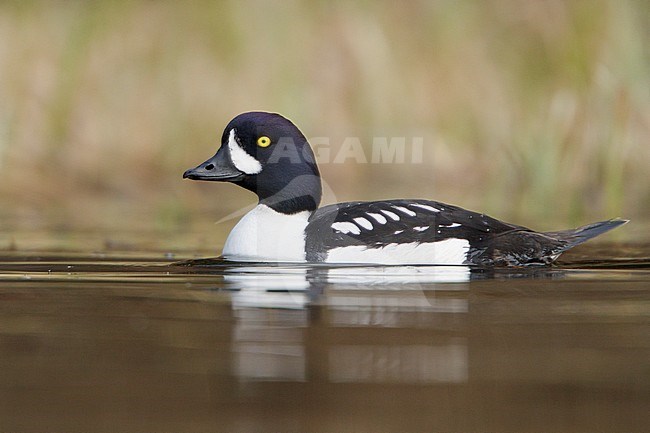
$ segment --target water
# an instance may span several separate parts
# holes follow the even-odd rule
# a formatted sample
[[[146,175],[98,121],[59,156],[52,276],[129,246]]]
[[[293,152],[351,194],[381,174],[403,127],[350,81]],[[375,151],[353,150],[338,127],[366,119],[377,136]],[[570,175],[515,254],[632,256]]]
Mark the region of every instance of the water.
[[[187,260],[191,255],[133,251],[86,254],[9,250],[0,253],[0,432],[264,432],[393,432],[398,431],[519,432],[642,432],[650,425],[650,255],[649,245],[594,245],[567,254],[561,267],[491,272],[449,267],[324,267],[229,264],[216,260]]]

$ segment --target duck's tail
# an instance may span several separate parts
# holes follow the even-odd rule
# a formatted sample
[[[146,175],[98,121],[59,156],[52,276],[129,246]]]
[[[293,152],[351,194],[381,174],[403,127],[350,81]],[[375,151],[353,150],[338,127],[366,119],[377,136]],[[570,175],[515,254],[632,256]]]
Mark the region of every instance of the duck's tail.
[[[501,234],[489,239],[485,246],[476,248],[473,255],[467,259],[468,263],[476,265],[499,266],[522,266],[549,265],[554,261],[564,252],[594,237],[604,233],[628,222],[627,220],[617,218],[606,221],[598,222],[574,229],[560,231],[539,233],[526,229],[514,230]]]
[[[619,218],[615,218],[605,221],[597,222],[574,229],[552,232],[545,232],[544,235],[558,240],[563,243],[560,253],[574,247],[588,240],[600,235],[617,227],[626,224],[629,220]]]

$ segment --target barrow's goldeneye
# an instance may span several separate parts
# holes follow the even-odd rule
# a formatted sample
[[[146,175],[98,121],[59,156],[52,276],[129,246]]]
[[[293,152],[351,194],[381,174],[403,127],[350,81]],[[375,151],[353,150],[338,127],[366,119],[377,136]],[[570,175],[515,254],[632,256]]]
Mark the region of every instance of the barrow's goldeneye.
[[[229,234],[223,249],[223,256],[228,260],[247,261],[408,264],[503,266],[543,265],[552,263],[564,251],[627,222],[621,219],[613,219],[569,230],[540,233],[524,227],[500,221],[486,215],[435,201],[402,199],[367,202],[348,202],[319,207],[322,192],[320,175],[313,152],[306,138],[293,123],[279,114],[263,112],[248,112],[236,116],[224,129],[219,150],[213,157],[184,173],[183,178],[211,181],[228,181],[256,193],[259,199],[258,205],[241,219]]]

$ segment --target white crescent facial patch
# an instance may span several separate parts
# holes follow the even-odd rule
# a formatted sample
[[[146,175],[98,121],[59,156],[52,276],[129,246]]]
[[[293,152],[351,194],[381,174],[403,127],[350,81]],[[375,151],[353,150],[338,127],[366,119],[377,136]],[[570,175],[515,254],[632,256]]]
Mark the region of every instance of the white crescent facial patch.
[[[230,132],[228,142],[228,146],[231,159],[235,167],[240,171],[246,174],[251,175],[260,173],[262,170],[262,166],[260,162],[252,156],[247,153],[237,142],[235,129],[233,128]]]

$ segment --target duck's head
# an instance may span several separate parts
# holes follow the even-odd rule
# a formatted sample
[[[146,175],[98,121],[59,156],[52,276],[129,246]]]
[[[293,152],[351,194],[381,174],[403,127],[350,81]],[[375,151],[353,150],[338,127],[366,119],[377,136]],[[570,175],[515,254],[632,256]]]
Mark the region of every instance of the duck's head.
[[[185,171],[183,178],[211,181],[227,181],[243,187],[257,194],[260,203],[265,204],[277,211],[290,214],[302,211],[313,211],[318,207],[321,197],[321,185],[320,176],[313,152],[307,140],[298,128],[290,121],[279,114],[263,112],[248,112],[236,116],[226,127],[222,135],[221,146],[214,156],[196,167]]]

